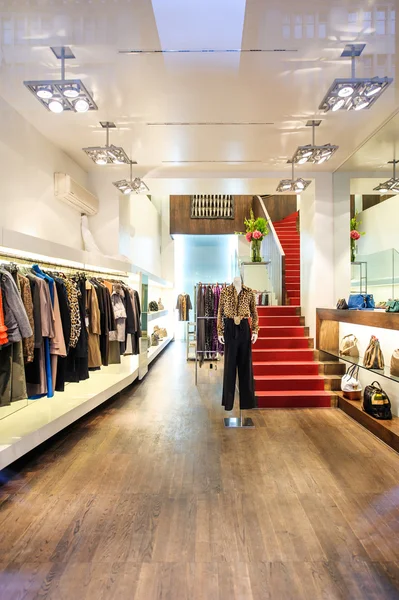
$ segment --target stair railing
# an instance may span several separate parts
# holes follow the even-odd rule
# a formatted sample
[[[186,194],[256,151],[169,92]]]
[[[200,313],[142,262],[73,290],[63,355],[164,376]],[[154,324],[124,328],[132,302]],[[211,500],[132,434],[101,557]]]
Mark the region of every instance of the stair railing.
[[[279,305],[286,305],[287,301],[285,279],[285,253],[283,249],[270,217],[263,200],[260,196],[257,196],[259,203],[264,214],[264,218],[268,221],[269,234],[265,236],[262,242],[262,255],[266,261],[270,261],[268,266],[269,272],[269,276],[275,296]]]

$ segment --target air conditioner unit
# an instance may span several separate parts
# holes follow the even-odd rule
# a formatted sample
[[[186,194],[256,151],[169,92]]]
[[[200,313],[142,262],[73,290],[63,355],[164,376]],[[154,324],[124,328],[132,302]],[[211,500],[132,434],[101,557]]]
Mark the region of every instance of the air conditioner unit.
[[[98,212],[99,204],[98,198],[75,181],[68,175],[63,173],[62,173],[55,173],[54,185],[55,193],[55,197],[67,203],[77,210],[82,214],[89,215],[94,215]]]

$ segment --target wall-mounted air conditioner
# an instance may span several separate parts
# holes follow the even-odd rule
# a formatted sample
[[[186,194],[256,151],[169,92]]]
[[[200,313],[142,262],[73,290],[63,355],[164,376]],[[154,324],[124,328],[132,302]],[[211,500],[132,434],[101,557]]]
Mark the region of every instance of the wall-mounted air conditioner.
[[[91,216],[96,214],[98,212],[99,204],[98,198],[75,181],[68,175],[63,173],[62,173],[54,173],[54,181],[55,197],[67,203],[77,210],[82,214]]]

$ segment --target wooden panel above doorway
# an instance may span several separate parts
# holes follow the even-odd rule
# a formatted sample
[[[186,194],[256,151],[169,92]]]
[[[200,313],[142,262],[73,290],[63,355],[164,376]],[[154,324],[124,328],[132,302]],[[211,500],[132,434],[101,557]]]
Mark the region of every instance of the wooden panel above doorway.
[[[287,195],[279,194],[281,195],[269,196],[261,196],[270,218],[273,223],[281,220],[297,211],[297,195]],[[255,197],[254,208],[255,217],[264,216],[260,203],[257,197]]]
[[[209,218],[191,219],[190,195],[170,195],[170,234],[212,235],[233,234],[238,231],[244,231],[244,219],[249,217],[253,202],[252,196],[248,195],[234,195],[234,219],[215,219]]]

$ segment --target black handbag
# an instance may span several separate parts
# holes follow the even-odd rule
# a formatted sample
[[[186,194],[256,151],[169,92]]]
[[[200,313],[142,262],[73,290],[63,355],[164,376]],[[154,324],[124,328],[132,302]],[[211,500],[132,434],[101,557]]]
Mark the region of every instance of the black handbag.
[[[152,312],[157,312],[158,310],[158,306],[157,302],[153,301],[152,300],[149,304],[149,311]]]
[[[364,412],[377,419],[382,420],[392,420],[391,403],[389,397],[378,382],[374,381],[371,385],[365,387],[363,401],[363,408]]]
[[[336,308],[340,310],[346,310],[349,308],[345,298],[340,298],[337,303]]]

